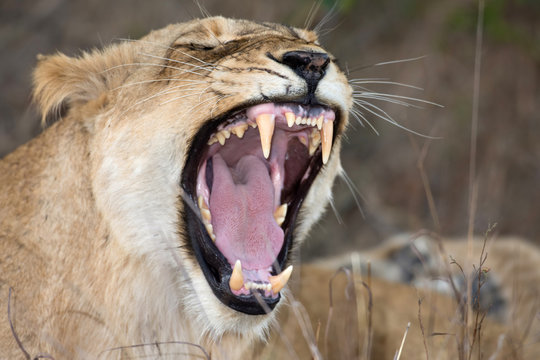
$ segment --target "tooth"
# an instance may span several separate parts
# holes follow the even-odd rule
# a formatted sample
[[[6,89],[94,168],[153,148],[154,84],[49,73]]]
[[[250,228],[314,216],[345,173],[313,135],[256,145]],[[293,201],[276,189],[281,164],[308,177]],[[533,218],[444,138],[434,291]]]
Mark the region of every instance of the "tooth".
[[[306,125],[307,123],[307,117],[303,117],[301,121],[302,126],[303,125]]]
[[[214,135],[212,136],[211,136],[207,143],[207,145],[211,145],[217,142],[218,141]]]
[[[226,137],[224,138],[229,139],[231,134],[231,132],[227,130],[224,130],[220,132]]]
[[[200,209],[205,208],[206,208],[206,204],[205,204],[203,196],[198,196],[197,200],[198,206]]]
[[[302,119],[302,117],[301,116],[297,116],[295,121],[296,125],[301,125]]]
[[[273,293],[278,294],[287,283],[291,275],[293,268],[292,264],[288,268],[283,271],[278,275],[269,277],[269,281],[271,285]]]
[[[248,125],[247,124],[243,124],[237,126],[233,129],[238,138],[243,138],[244,134],[247,130],[248,129]]]
[[[226,139],[224,135],[220,132],[216,134],[216,136],[219,142],[223,147],[224,144]]]
[[[310,136],[309,151],[309,155],[311,156],[314,154],[320,143],[320,133],[318,130],[314,129],[313,130]]]
[[[211,213],[209,209],[202,208],[200,209],[203,220],[203,221],[207,221],[205,222],[209,223],[211,222]]]
[[[213,230],[213,225],[209,223],[207,223],[206,222],[205,227],[207,231],[207,232],[212,240],[215,241],[216,238],[214,233]]]
[[[283,204],[276,209],[274,213],[274,217],[276,221],[276,223],[280,226],[282,225],[285,219],[287,211],[288,206],[285,202],[285,204]]]
[[[232,290],[237,291],[241,289],[244,285],[244,282],[242,272],[242,268],[240,260],[237,260],[232,271],[232,272],[229,283],[231,291]]]
[[[258,125],[261,140],[261,144],[263,152],[264,157],[268,158],[270,153],[271,147],[272,137],[274,132],[275,120],[275,114],[260,114],[256,119],[257,127]]]
[[[286,112],[285,115],[285,116],[287,120],[288,127],[292,127],[295,123],[295,118],[294,113],[290,112]]]
[[[301,143],[305,146],[308,146],[308,142],[306,138],[303,136],[299,136],[298,138]]]
[[[322,148],[322,157],[323,165],[327,163],[329,158],[332,145],[333,127],[333,122],[331,121],[327,121],[326,123],[325,121],[321,130]]]
[[[322,128],[324,117],[324,116],[322,113],[316,121],[318,130],[320,131]]]

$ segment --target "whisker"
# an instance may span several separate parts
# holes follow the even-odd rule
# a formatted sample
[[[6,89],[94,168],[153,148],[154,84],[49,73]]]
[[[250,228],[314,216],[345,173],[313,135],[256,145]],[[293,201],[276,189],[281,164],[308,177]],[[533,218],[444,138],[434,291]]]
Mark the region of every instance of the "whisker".
[[[351,108],[351,112],[353,115],[358,121],[362,127],[366,127],[365,126],[363,122],[367,123],[368,125],[377,136],[381,135],[380,134],[376,129],[361,112],[362,111],[353,108],[352,110]]]
[[[377,63],[372,66],[380,66],[394,64],[399,63],[416,61],[427,57],[427,55],[422,55],[422,56],[411,58],[401,59],[383,62]]]
[[[413,101],[431,105],[436,106],[442,108],[444,108],[444,106],[440,104],[426,100],[417,98],[398,95],[382,93],[372,92],[353,92],[353,96],[356,98],[357,97],[365,97],[374,95],[377,96],[384,96],[382,97],[401,99]],[[362,95],[360,96],[357,95]]]
[[[119,38],[117,39],[121,41],[134,42],[138,42],[147,44],[162,48],[162,49],[174,51],[191,58],[202,63],[202,64],[214,66],[214,64],[209,63],[202,60],[192,55],[173,47],[158,43],[144,40],[139,40],[123,38]],[[220,65],[215,65],[218,66]]]
[[[351,179],[346,172],[344,168],[341,168],[341,170],[339,173],[340,177],[344,180],[351,193],[356,204],[363,218],[366,219],[365,214],[360,204],[360,202],[357,196],[358,195],[359,196],[365,201],[364,197],[362,195]]]
[[[192,84],[186,84],[182,85],[167,89],[152,95],[133,104],[132,104],[119,115],[121,116],[131,109],[143,103],[160,96],[165,95],[176,92],[178,88],[182,88],[183,86],[187,86]],[[190,89],[184,89],[184,91],[191,91],[200,90],[197,88],[194,88]]]
[[[318,0],[314,2],[313,3],[309,11],[306,19],[304,23],[304,27],[305,29],[309,29],[310,28],[316,14],[319,10],[322,2],[322,0]]]
[[[150,66],[173,69],[179,71],[182,73],[189,73],[203,77],[207,77],[209,75],[205,74],[201,74],[194,71],[191,71],[187,69],[183,69],[178,67],[167,65],[151,63],[131,63],[129,64],[123,64],[114,66],[109,68],[102,71],[101,74],[115,69],[118,68],[126,67],[131,66]]]
[[[354,87],[361,87],[357,85],[360,84],[378,84],[393,85],[405,87],[410,88],[417,90],[423,91],[424,89],[420,87],[412,85],[399,82],[392,81],[379,79],[374,80],[368,79],[355,79],[348,82]]]
[[[367,102],[357,103],[355,102],[356,105],[360,107],[379,118],[394,125],[399,128],[411,133],[427,139],[441,139],[441,137],[435,137],[427,135],[417,132],[402,125],[397,122],[385,112],[383,110],[372,104]],[[374,107],[382,112],[382,114],[375,111],[369,108],[368,106]]]
[[[331,198],[329,201],[331,207],[335,215],[336,219],[337,220],[339,225],[341,225],[343,224],[343,220],[335,204],[334,199]]]
[[[336,9],[338,4],[337,0],[330,9],[314,28],[313,31],[319,35],[319,36],[323,36],[329,33],[336,28],[336,27],[329,29],[324,32],[321,31],[322,27],[331,21],[332,19],[337,13]]]
[[[170,78],[166,79],[157,79],[140,81],[126,84],[114,88],[110,90],[113,91],[132,86],[155,82],[173,82],[177,81],[182,82],[187,82],[195,84],[208,84],[208,81],[195,80],[189,79],[183,79]]]
[[[368,96],[358,96],[357,99],[372,99],[382,101],[399,105],[406,107],[411,107],[415,108],[422,109],[423,107],[414,104],[399,100],[390,98],[380,95],[381,96],[370,95]]]
[[[187,110],[184,114],[188,114],[194,110],[198,107],[208,102],[218,98],[222,96],[223,95],[216,95],[214,96],[209,98],[203,101]]]
[[[427,57],[426,55],[422,55],[422,56],[412,58],[402,59],[395,60],[377,63],[365,65],[361,65],[350,69],[350,72],[354,72],[363,70],[369,68],[379,66],[390,65],[400,63],[416,61]]]
[[[208,71],[216,69],[218,67],[215,65],[207,65],[203,66],[197,65],[190,63],[181,61],[174,59],[163,57],[145,53],[140,53],[141,55],[157,59],[159,59],[172,62],[197,68]]]
[[[159,104],[161,106],[178,100],[186,97],[199,95],[199,99],[210,86],[208,86],[200,91],[192,94],[184,94],[181,96],[176,97],[168,100]]]

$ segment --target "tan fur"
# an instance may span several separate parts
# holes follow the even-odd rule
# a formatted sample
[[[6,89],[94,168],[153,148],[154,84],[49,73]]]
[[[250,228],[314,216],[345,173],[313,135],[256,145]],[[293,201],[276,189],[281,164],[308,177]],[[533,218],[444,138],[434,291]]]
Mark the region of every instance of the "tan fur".
[[[189,145],[197,131],[209,120],[247,102],[261,102],[266,97],[301,98],[307,86],[291,69],[268,58],[267,53],[279,59],[285,52],[293,50],[323,51],[312,32],[271,24],[261,24],[217,17],[165,27],[136,42],[125,42],[72,59],[61,54],[40,58],[35,74],[35,98],[46,120],[63,117],[30,142],[0,161],[0,359],[50,355],[56,359],[156,357],[173,358],[204,358],[203,349],[214,359],[265,358],[353,358],[366,353],[366,290],[356,277],[352,289],[344,274],[337,275],[333,288],[334,301],[327,339],[325,332],[330,306],[327,287],[336,270],[327,265],[307,266],[293,275],[293,289],[270,315],[250,316],[231,310],[216,299],[192,254],[186,248],[179,181]],[[443,294],[417,291],[414,287],[373,279],[368,283],[373,296],[371,358],[392,358],[408,321],[412,324],[403,359],[425,358],[417,317],[419,296],[426,297],[423,307],[441,331],[450,331],[455,308],[453,299]],[[332,62],[317,89],[317,97],[342,111],[343,119],[329,162],[322,170],[301,209],[294,247],[298,246],[329,200],[333,181],[341,169],[339,160],[340,136],[345,127],[352,101],[350,88],[342,72]],[[508,318],[506,325],[490,320],[485,338],[486,350],[497,351],[499,335],[512,326]],[[524,268],[505,268],[504,273],[521,272],[536,280],[538,249],[523,247],[531,257]],[[448,340],[438,338],[429,345],[444,356]],[[388,259],[392,245],[377,252],[378,259]],[[504,259],[508,249],[494,250],[495,258]],[[219,55],[209,56],[203,48],[215,48]],[[519,321],[528,314],[517,307]],[[454,250],[463,254],[462,244]],[[309,315],[303,318],[303,306]]]
[[[260,102],[266,98],[301,99],[308,86],[292,69],[270,58],[280,59],[285,52],[295,50],[322,52],[313,33],[274,24],[262,24],[216,17],[167,27],[152,33],[139,41],[126,42],[73,59],[63,55],[41,56],[35,74],[35,97],[45,120],[63,117],[34,139],[0,161],[0,298],[4,315],[9,304],[11,317],[0,316],[0,358],[19,358],[24,352],[16,343],[17,336],[28,355],[48,354],[56,358],[111,358],[155,353],[153,346],[110,351],[113,347],[172,341],[188,342],[174,346],[174,353],[201,355],[193,344],[201,346],[215,358],[236,358],[255,340],[265,337],[279,309],[268,315],[252,316],[237,312],[223,305],[213,294],[192,254],[185,250],[187,240],[183,233],[180,177],[191,139],[205,122],[241,104]],[[331,185],[340,168],[338,135],[330,161],[322,171],[304,205],[312,208],[308,214],[301,212],[295,247],[323,211],[330,196]],[[341,71],[331,62],[315,93],[318,98],[343,112],[340,133],[345,128],[351,101],[351,89]]]

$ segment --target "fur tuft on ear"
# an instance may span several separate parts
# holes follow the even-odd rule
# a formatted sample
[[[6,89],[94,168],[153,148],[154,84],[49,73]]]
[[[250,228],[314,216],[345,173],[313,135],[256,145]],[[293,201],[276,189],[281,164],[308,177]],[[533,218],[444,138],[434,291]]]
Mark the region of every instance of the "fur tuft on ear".
[[[102,51],[97,50],[87,53],[83,53],[80,57],[72,58],[60,53],[48,56],[38,55],[38,63],[33,75],[34,87],[34,101],[38,104],[42,117],[42,124],[47,125],[47,119],[57,119],[63,110],[67,110],[77,103],[84,103],[97,98],[105,92],[118,86],[129,75],[129,71],[121,65],[134,63],[133,47],[128,43],[123,43],[106,49]]]

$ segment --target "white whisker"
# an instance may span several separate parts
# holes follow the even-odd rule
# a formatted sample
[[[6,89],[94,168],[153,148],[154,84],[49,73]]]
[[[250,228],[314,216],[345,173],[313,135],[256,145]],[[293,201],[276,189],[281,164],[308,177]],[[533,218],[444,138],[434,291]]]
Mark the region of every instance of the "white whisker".
[[[143,40],[138,40],[122,38],[118,39],[122,41],[134,42],[138,42],[147,44],[162,48],[163,49],[170,50],[174,51],[198,61],[203,64],[211,66],[220,66],[218,65],[212,64],[204,61],[190,54],[184,52],[176,48],[162,44],[154,42]]]
[[[131,63],[129,64],[125,64],[117,65],[107,69],[104,70],[100,73],[103,73],[119,68],[131,66],[150,66],[173,69],[179,71],[182,73],[189,73],[203,77],[207,77],[207,74],[201,74],[194,71],[192,71],[173,66],[160,64],[152,63]]]
[[[140,81],[126,84],[124,84],[115,88],[111,89],[111,91],[115,91],[124,88],[132,86],[140,85],[149,83],[158,82],[188,82],[192,84],[208,84],[208,81],[195,80],[189,79],[184,79],[168,78],[166,79],[157,79]]]
[[[374,64],[373,66],[380,66],[393,64],[400,63],[416,61],[428,57],[425,55],[421,56],[412,58],[401,59],[390,61],[382,62]]]
[[[358,86],[358,84],[376,84],[393,85],[405,87],[414,89],[422,91],[424,90],[423,88],[408,84],[397,82],[385,80],[374,80],[362,79],[358,79],[356,80],[352,80],[348,82],[352,84],[353,88],[354,87]]]
[[[424,138],[433,139],[441,139],[441,137],[435,137],[423,134],[410,129],[402,125],[397,122],[385,112],[383,110],[372,104],[367,102],[356,102],[355,100],[355,104],[360,107],[379,118],[394,125],[399,128],[411,133],[419,136]],[[375,111],[367,107],[370,106],[379,110],[383,113],[382,114]]]
[[[186,97],[191,96],[199,95],[199,102],[201,97],[204,94],[207,89],[211,87],[211,85],[203,89],[192,94],[184,94],[181,96],[173,98],[159,104],[161,106],[178,100]],[[197,90],[199,90],[198,88]]]
[[[371,92],[353,92],[353,97],[358,98],[356,97],[378,96],[384,96],[382,97],[401,99],[413,101],[431,105],[443,108],[444,106],[440,104],[426,100],[410,97],[383,93]]]
[[[378,131],[376,129],[361,112],[360,110],[354,108],[350,110],[354,117],[355,117],[362,127],[365,127],[364,122],[372,129],[374,133],[378,136],[380,135]]]
[[[362,208],[359,200],[357,196],[358,195],[359,196],[365,201],[364,197],[362,195],[351,179],[346,172],[345,169],[341,168],[341,170],[339,174],[340,176],[345,182],[350,191],[357,206],[363,218],[365,219],[365,214]]]
[[[157,59],[159,59],[176,63],[189,66],[196,68],[202,69],[208,71],[215,69],[216,69],[223,66],[208,64],[202,64],[205,66],[196,65],[191,63],[185,62],[178,60],[165,57],[158,56],[144,53],[141,53],[141,55]]]

